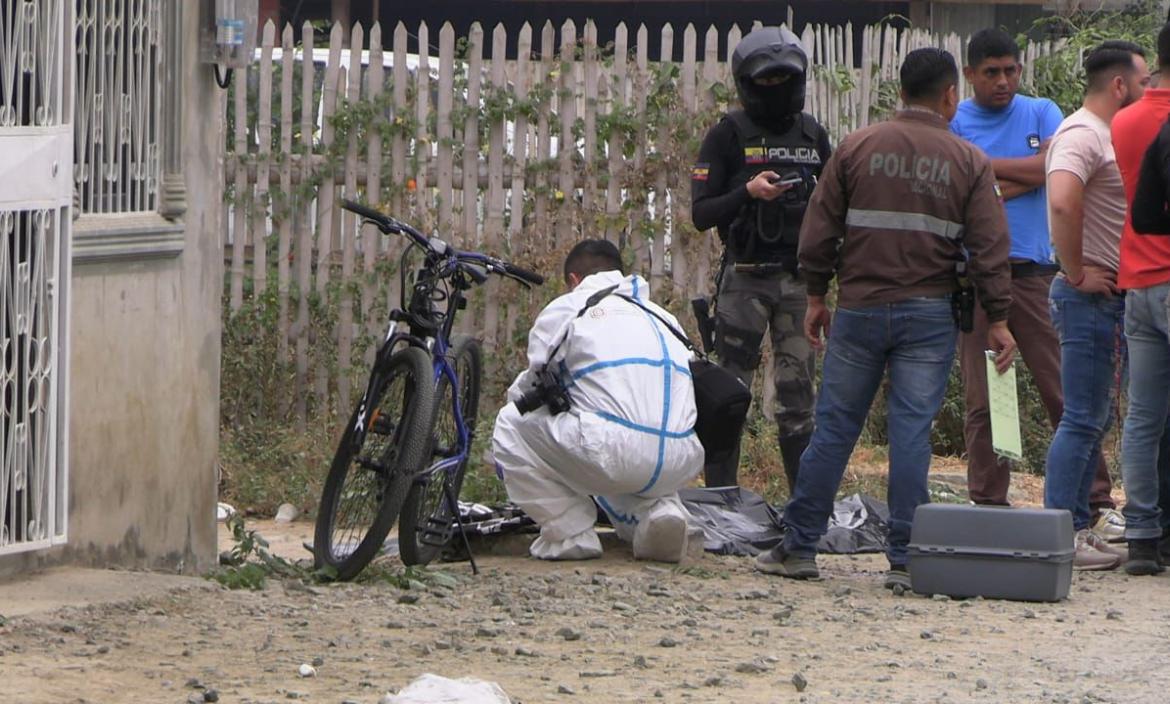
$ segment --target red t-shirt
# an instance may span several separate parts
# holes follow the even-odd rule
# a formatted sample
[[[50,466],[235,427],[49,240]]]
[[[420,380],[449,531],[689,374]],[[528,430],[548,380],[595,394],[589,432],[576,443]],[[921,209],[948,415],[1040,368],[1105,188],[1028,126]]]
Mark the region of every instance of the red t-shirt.
[[[1147,149],[1170,114],[1170,89],[1148,89],[1141,100],[1119,112],[1114,118],[1111,128],[1117,163],[1124,183],[1127,204],[1131,206],[1136,193],[1142,160]],[[1128,208],[1120,246],[1120,265],[1117,284],[1124,289],[1145,288],[1170,281],[1170,236],[1138,235],[1133,229]]]

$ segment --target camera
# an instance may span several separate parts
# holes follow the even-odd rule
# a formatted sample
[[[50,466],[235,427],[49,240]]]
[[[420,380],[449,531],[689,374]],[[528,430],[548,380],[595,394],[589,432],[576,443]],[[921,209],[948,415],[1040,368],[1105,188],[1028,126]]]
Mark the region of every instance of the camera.
[[[516,403],[517,410],[523,415],[536,410],[543,406],[547,406],[551,415],[557,415],[571,409],[571,399],[556,374],[547,369],[542,369],[536,372],[536,383],[534,387],[526,392],[522,396]]]

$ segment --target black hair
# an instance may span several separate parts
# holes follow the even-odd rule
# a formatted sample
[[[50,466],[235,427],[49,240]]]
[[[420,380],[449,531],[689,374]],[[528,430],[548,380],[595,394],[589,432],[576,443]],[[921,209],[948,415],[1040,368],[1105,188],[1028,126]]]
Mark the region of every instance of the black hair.
[[[1102,43],[1090,51],[1086,56],[1083,63],[1089,90],[1097,90],[1104,86],[1106,82],[1119,73],[1135,70],[1133,56],[1138,55],[1144,57],[1145,53],[1144,49],[1132,42],[1118,40],[1110,40]]]
[[[1157,57],[1159,69],[1170,69],[1170,21],[1169,19],[1158,34],[1157,43]]]
[[[976,67],[986,59],[993,58],[1011,57],[1018,61],[1020,57],[1019,47],[1015,40],[1006,32],[1001,29],[988,29],[980,30],[970,38],[967,47],[967,66]]]
[[[615,270],[622,271],[623,267],[619,250],[612,242],[600,239],[586,239],[576,244],[570,251],[565,260],[563,275],[568,282],[570,272],[582,278],[598,272]]]
[[[948,52],[938,48],[928,47],[914,50],[907,55],[900,69],[901,88],[907,100],[918,100],[939,98],[950,86],[958,84],[958,70],[954,57]]]

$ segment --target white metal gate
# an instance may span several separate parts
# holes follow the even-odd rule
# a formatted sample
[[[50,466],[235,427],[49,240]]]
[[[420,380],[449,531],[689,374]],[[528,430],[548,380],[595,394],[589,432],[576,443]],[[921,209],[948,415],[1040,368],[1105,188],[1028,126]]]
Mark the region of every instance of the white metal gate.
[[[0,554],[44,548],[66,539],[66,424],[67,306],[70,271],[70,231],[73,172],[72,95],[72,0],[0,0],[0,236],[4,237],[0,252]]]

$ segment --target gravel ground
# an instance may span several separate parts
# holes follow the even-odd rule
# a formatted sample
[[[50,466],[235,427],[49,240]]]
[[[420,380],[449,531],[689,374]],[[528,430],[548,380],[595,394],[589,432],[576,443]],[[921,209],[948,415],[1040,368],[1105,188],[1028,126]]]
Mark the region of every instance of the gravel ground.
[[[1170,577],[1129,578],[1120,573],[1077,574],[1069,600],[1055,605],[895,596],[880,587],[884,560],[875,556],[821,558],[823,581],[799,583],[758,575],[746,559],[708,556],[681,570],[637,562],[621,547],[589,563],[546,564],[520,557],[483,557],[478,578],[464,564],[444,565],[424,589],[402,590],[387,583],[316,586],[273,581],[261,592],[229,591],[214,585],[183,586],[160,595],[9,618],[0,628],[0,702],[284,702],[375,703],[424,672],[496,681],[518,702],[1166,702],[1170,678],[1163,666],[1170,643]],[[262,528],[278,545],[295,546],[307,523]]]

